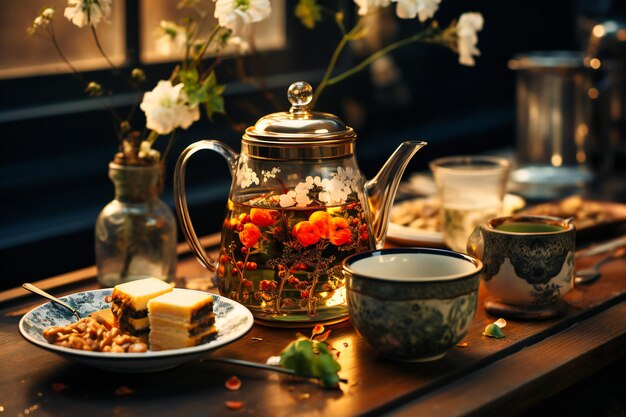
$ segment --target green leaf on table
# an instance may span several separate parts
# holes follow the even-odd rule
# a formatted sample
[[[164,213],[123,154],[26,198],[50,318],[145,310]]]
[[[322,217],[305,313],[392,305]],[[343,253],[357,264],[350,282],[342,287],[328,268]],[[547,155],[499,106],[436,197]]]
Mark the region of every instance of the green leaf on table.
[[[327,346],[323,343],[305,338],[301,338],[290,343],[280,354],[280,365],[285,368],[292,369],[298,375],[304,377],[317,377],[324,388],[337,388],[339,383],[339,378],[338,373],[341,369],[341,367],[329,350]]]
[[[493,323],[486,326],[483,332],[483,335],[490,337],[497,338],[501,338],[505,337],[505,336],[500,326],[499,326],[495,323]]]

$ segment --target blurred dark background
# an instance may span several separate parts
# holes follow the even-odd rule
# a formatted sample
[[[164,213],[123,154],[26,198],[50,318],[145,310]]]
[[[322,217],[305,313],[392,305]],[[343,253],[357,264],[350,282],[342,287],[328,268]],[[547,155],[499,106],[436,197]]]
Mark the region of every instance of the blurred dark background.
[[[515,93],[513,72],[507,68],[507,61],[516,53],[535,50],[581,50],[581,19],[624,17],[625,6],[616,1],[476,0],[444,0],[435,17],[443,26],[467,11],[480,11],[486,19],[483,31],[478,34],[480,54],[474,67],[460,66],[457,55],[439,46],[414,45],[395,51],[383,66],[363,71],[339,85],[326,89],[316,109],[337,114],[358,131],[357,158],[367,178],[372,176],[403,139],[424,139],[430,144],[416,155],[407,172],[425,170],[429,161],[442,155],[474,153],[514,146]],[[1,96],[0,111],[0,170],[2,205],[0,216],[0,276],[2,289],[94,265],[93,226],[98,213],[113,197],[113,187],[108,178],[108,166],[118,146],[105,99],[87,99],[72,74],[54,74],[15,76],[0,79]],[[287,1],[285,12],[286,47],[247,58],[245,65],[265,78],[260,84],[238,82],[235,59],[225,60],[218,71],[219,82],[227,84],[226,97],[227,116],[217,115],[213,124],[204,118],[186,131],[181,131],[168,158],[164,200],[173,206],[171,183],[176,158],[185,147],[199,139],[218,138],[238,150],[242,129],[268,113],[287,110],[286,89],[292,81],[304,80],[316,86],[340,35],[335,25],[328,20],[313,30],[305,29],[293,16],[294,1]],[[220,156],[209,154],[195,157],[188,171],[188,202],[199,235],[219,231],[231,178]],[[140,0],[126,0],[125,61],[123,71],[141,65],[148,75],[147,87],[168,76],[173,63],[140,63]],[[89,71],[89,77],[111,85],[122,114],[133,103],[108,69]],[[398,39],[415,32],[417,21],[394,21],[388,40]],[[352,1],[331,1],[327,5],[345,10],[348,19],[355,17]],[[347,68],[360,57],[358,48],[343,57],[339,67]]]

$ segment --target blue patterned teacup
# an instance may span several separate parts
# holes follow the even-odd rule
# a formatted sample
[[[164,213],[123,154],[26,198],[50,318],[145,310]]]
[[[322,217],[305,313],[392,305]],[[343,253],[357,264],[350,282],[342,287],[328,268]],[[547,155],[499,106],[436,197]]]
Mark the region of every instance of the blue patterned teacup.
[[[469,238],[467,248],[469,253],[482,260],[484,264],[483,277],[485,287],[498,301],[507,305],[540,308],[554,304],[573,287],[575,244],[575,227],[567,220],[555,217],[541,216],[511,216],[492,219],[478,226]]]
[[[446,250],[419,248],[400,248],[369,251],[353,255],[344,260],[343,267],[346,283],[348,311],[352,322],[359,334],[382,355],[394,360],[423,362],[439,359],[465,336],[475,316],[480,273],[483,267],[482,262],[470,256]]]

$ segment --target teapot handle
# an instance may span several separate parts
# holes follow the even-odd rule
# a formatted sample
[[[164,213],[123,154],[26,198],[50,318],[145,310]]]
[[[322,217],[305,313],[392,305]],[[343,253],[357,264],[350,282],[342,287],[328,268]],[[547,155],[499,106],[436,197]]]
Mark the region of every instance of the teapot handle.
[[[201,140],[187,147],[182,153],[177,162],[174,175],[174,196],[176,209],[184,237],[195,253],[197,258],[204,267],[211,271],[215,271],[216,267],[216,261],[211,258],[206,252],[195,232],[189,215],[187,203],[185,195],[185,174],[187,162],[192,155],[198,151],[203,150],[212,150],[220,154],[227,160],[231,174],[234,174],[239,155],[230,147],[216,140]]]

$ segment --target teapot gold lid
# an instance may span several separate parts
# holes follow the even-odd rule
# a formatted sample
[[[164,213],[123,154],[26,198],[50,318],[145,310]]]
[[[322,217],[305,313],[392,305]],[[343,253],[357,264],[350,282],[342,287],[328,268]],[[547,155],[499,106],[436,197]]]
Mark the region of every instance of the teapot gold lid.
[[[291,85],[288,90],[288,98],[292,105],[291,109],[287,112],[272,113],[259,119],[255,125],[247,128],[242,140],[242,151],[253,157],[271,159],[321,159],[342,157],[353,154],[356,134],[352,128],[347,126],[341,119],[332,114],[312,111],[309,107],[313,97],[313,89],[307,82],[299,81]]]

